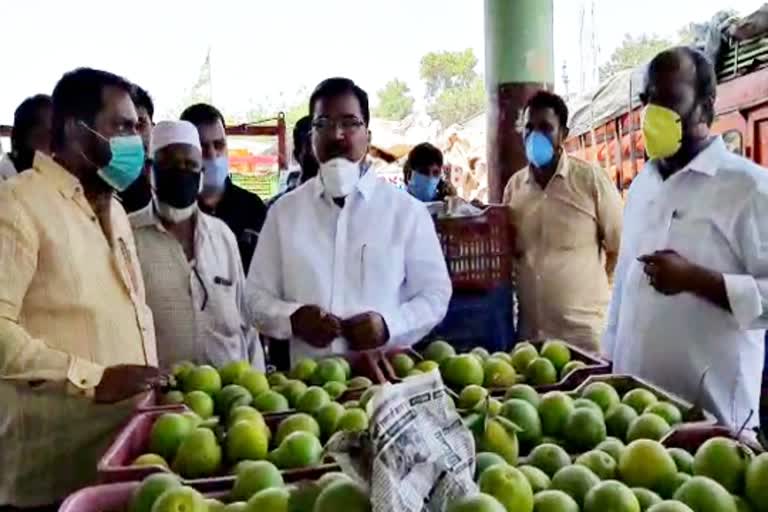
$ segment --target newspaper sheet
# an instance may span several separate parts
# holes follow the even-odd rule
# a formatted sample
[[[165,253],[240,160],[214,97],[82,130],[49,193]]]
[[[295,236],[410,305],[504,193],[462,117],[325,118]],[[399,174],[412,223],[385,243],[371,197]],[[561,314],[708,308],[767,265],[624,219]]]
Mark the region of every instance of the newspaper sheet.
[[[474,439],[456,411],[438,372],[433,372],[410,378],[399,384],[385,384],[368,403],[371,420],[368,432],[356,434],[338,434],[330,440],[327,450],[337,461],[346,473],[369,485],[373,512],[444,512],[450,502],[459,497],[479,492],[473,480],[475,461]]]

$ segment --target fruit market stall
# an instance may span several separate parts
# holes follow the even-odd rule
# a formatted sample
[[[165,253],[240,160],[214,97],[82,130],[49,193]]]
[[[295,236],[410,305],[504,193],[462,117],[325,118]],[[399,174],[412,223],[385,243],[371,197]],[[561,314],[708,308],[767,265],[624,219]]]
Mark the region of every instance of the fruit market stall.
[[[428,479],[432,473],[418,470],[426,460],[422,440],[441,430],[403,432],[415,450],[406,463],[376,453],[386,445],[367,445],[365,440],[382,436],[382,415],[400,414],[414,422],[425,395],[415,391],[409,407],[388,403],[386,398],[429,382],[445,392],[442,399],[430,392],[430,400],[444,400],[445,406],[433,419],[463,430],[472,442],[471,466],[444,467],[448,479],[467,468],[471,485],[442,509],[448,512],[480,511],[515,512],[763,512],[768,506],[768,456],[750,435],[717,425],[712,414],[635,376],[608,374],[609,366],[599,359],[583,360],[578,350],[558,340],[520,344],[509,352],[490,353],[480,346],[459,354],[449,343],[432,342],[419,352],[402,350],[368,356],[349,365],[337,358],[298,361],[289,372],[264,375],[235,362],[217,370],[184,364],[175,369],[176,387],[158,395],[156,408],[137,412],[106,453],[98,468],[102,484],[73,494],[62,506],[62,511],[105,512],[207,512],[369,511],[380,497],[376,472],[349,472],[349,459],[380,461]],[[386,416],[392,425],[402,426],[402,420]],[[591,370],[572,382],[569,375]]]
[[[465,495],[455,497],[444,510],[448,512],[480,511],[567,512],[760,512],[768,502],[768,455],[750,440],[721,426],[682,426],[659,437],[640,430],[636,436],[608,437],[605,429],[595,437],[591,424],[608,417],[603,414],[623,405],[644,412],[663,402],[644,393],[625,393],[623,397],[600,376],[573,394],[554,390],[542,396],[519,389],[498,414],[486,410],[463,419],[473,437],[476,453],[473,461],[474,488]],[[258,456],[259,460],[239,461],[230,477],[188,482],[171,473],[156,473],[132,481],[95,486],[73,494],[60,508],[65,512],[179,512],[305,511],[314,512],[366,512],[372,510],[371,483],[340,471],[338,466],[315,464],[312,468],[285,472],[273,458]],[[541,417],[541,438],[531,442],[532,426],[523,414],[510,421],[503,409],[514,409],[518,401]],[[291,428],[277,426],[278,435],[292,436],[315,428],[299,421]],[[261,428],[264,419],[248,414],[238,420],[239,425]],[[674,420],[679,417],[670,409],[656,407],[652,413]],[[415,375],[407,379],[420,379],[427,375]],[[565,412],[557,410],[566,403]]]

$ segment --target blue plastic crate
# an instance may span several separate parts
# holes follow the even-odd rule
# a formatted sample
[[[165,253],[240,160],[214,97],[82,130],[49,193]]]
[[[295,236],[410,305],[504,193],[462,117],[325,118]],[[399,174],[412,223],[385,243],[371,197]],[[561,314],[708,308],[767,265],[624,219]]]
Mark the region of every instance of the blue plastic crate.
[[[443,322],[436,327],[430,336],[430,339],[445,339],[460,351],[482,346],[491,352],[508,350],[516,339],[514,315],[514,291],[508,287],[500,287],[484,292],[455,291],[448,308],[448,312]]]

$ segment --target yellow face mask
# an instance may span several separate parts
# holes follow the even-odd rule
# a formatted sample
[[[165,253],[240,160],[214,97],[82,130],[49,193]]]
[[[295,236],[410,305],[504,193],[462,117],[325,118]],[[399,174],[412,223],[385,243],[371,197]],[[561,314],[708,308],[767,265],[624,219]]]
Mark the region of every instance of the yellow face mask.
[[[653,104],[649,104],[644,111],[642,121],[642,127],[645,143],[646,152],[653,159],[667,158],[678,152],[682,144],[682,120],[678,113],[668,108]]]

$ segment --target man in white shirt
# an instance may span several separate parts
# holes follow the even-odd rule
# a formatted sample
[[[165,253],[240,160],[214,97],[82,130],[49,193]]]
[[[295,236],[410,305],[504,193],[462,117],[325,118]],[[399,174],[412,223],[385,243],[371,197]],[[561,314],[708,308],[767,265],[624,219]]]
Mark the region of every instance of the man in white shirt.
[[[445,262],[432,221],[424,205],[414,198],[377,177],[365,160],[370,138],[367,127],[370,117],[367,94],[349,79],[333,78],[321,83],[311,96],[309,108],[313,123],[312,145],[320,167],[318,176],[284,197],[273,206],[262,231],[247,279],[246,291],[251,311],[261,332],[278,339],[290,339],[291,359],[373,349],[385,345],[410,345],[424,337],[445,316],[452,289]]]
[[[50,142],[52,107],[52,101],[50,95],[38,94],[24,100],[17,108],[14,114],[14,122],[11,133],[11,151],[0,158],[0,181],[14,176],[19,172],[32,168],[33,159],[36,151],[40,151],[46,154],[50,154]]]
[[[158,342],[158,356],[161,367],[170,368],[174,363],[185,361],[220,366],[230,361],[245,360],[263,369],[263,353],[257,336],[243,322],[244,289],[244,275],[238,248],[233,233],[223,222],[198,210],[197,199],[201,185],[202,155],[197,128],[187,121],[161,121],[153,130],[151,144],[153,167],[150,178],[154,191],[153,205],[130,216],[146,287],[147,303],[153,311]]]
[[[756,425],[764,350],[763,332],[768,322],[768,175],[764,169],[728,151],[721,137],[712,137],[709,130],[713,120],[716,85],[715,70],[704,55],[690,48],[675,48],[657,55],[648,67],[643,101],[646,106],[642,123],[646,149],[651,158],[632,184],[625,209],[623,234],[607,330],[603,342],[604,351],[614,363],[615,372],[637,374],[692,401],[698,401],[729,426]]]

